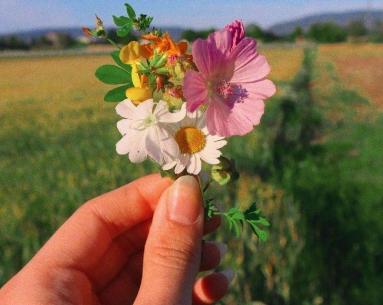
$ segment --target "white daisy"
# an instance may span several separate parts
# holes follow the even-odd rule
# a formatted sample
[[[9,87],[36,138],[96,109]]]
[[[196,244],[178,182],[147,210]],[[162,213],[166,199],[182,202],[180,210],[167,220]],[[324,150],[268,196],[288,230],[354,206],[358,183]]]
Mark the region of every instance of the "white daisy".
[[[143,102],[136,106],[128,99],[116,105],[116,113],[125,118],[117,123],[117,128],[123,136],[121,140],[116,144],[116,150],[118,154],[124,155],[128,154],[130,161],[134,163],[139,163],[144,161],[148,156],[161,165],[170,161],[178,154],[178,146],[174,139],[169,132],[169,127],[171,123],[176,123],[182,120],[186,116],[186,111],[185,107],[175,113],[170,113],[166,102],[160,100],[156,105],[151,98]]]
[[[168,170],[175,167],[175,174],[179,174],[186,170],[189,174],[198,175],[201,170],[202,164],[201,160],[209,164],[219,164],[219,158],[221,155],[220,149],[227,144],[223,137],[210,135],[206,126],[204,115],[197,111],[193,113],[188,113],[184,119],[173,126],[173,135],[178,145],[179,150],[179,154],[177,158],[170,162],[166,163],[163,167],[164,170]]]

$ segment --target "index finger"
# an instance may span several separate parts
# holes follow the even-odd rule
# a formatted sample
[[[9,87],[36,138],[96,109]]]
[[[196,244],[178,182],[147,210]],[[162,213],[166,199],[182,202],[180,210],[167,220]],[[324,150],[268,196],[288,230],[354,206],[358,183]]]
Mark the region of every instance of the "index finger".
[[[42,259],[46,265],[49,261],[51,264],[81,269],[85,271],[91,269],[107,250],[114,239],[122,233],[151,218],[156,205],[163,191],[171,185],[172,181],[167,178],[162,178],[159,174],[143,177],[113,191],[100,196],[87,202],[73,214],[51,238],[41,250],[36,257],[37,260]]]

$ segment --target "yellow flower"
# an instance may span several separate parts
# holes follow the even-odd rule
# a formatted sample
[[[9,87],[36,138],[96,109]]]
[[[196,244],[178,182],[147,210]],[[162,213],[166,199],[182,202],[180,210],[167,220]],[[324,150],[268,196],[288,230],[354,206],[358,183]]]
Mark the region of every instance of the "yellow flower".
[[[120,57],[121,61],[127,64],[131,65],[132,69],[131,75],[134,88],[130,88],[126,90],[126,95],[136,106],[143,101],[148,99],[152,97],[152,90],[148,86],[147,82],[145,78],[140,76],[138,72],[137,63],[143,58],[149,58],[151,55],[147,48],[145,46],[141,46],[137,41],[132,41],[127,45],[122,48],[120,52]]]
[[[126,95],[128,99],[129,99],[134,103],[132,104],[138,105],[142,102],[151,98],[152,96],[152,90],[148,87],[141,88],[131,87],[133,88],[128,88],[126,91]]]
[[[131,41],[128,45],[124,46],[120,51],[120,58],[123,63],[129,64],[133,64],[138,60],[142,58],[142,56],[140,50],[141,50],[140,45],[137,41]]]
[[[131,74],[131,76],[134,87],[141,88],[143,84],[141,83],[141,79],[139,74],[138,71],[137,65],[138,64],[135,63],[131,64],[132,69]]]

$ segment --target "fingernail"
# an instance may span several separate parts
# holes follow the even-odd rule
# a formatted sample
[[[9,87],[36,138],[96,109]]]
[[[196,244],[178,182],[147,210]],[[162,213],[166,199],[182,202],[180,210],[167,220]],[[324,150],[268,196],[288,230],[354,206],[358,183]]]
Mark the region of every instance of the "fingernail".
[[[218,249],[220,254],[220,258],[222,259],[225,255],[227,252],[228,248],[226,244],[219,242],[214,242],[214,243]]]
[[[191,225],[195,223],[201,211],[201,206],[200,189],[199,185],[197,181],[194,177],[190,176],[182,176],[175,181],[171,187],[168,196],[167,200],[168,208],[168,212],[170,220],[180,224],[187,225]]]
[[[235,274],[232,269],[228,269],[226,270],[221,272],[221,274],[223,274],[227,279],[229,283],[232,281],[235,275]]]

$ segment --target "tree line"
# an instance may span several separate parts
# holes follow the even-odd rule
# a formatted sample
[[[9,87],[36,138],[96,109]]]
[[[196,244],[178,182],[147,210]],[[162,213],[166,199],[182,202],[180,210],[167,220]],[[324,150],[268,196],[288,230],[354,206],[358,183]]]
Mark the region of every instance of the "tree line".
[[[302,27],[297,27],[291,33],[284,35],[278,35],[269,30],[266,30],[256,24],[250,24],[246,26],[246,35],[266,43],[279,42],[293,42],[303,40],[313,41],[319,43],[335,43],[349,41],[357,41],[366,42],[383,43],[383,21],[376,21],[371,28],[367,28],[364,22],[360,20],[350,22],[345,28],[333,22],[316,23],[311,25],[309,29],[305,31]],[[73,38],[70,34],[62,32],[51,32],[36,38],[33,38],[27,41],[15,35],[4,37],[0,37],[0,50],[17,50],[64,49],[82,47],[91,44],[107,44],[108,42],[104,40],[99,41],[89,40],[78,38]],[[213,28],[200,30],[186,29],[181,34],[181,38],[191,42],[199,38],[205,38],[216,29]],[[116,34],[115,28],[108,30],[108,37],[119,43],[123,44],[132,39],[137,39],[136,35],[133,33],[123,41]]]
[[[284,41],[293,42],[297,40],[304,39],[320,43],[333,43],[349,41],[365,41],[379,43],[383,43],[383,22],[377,20],[369,30],[363,21],[359,20],[356,20],[349,23],[347,26],[343,27],[333,22],[313,23],[307,31],[304,31],[302,27],[297,26],[294,31],[286,35],[278,35],[271,31],[263,29],[263,28],[256,24],[247,24],[246,31],[247,36],[255,38],[266,43],[273,42]],[[205,38],[216,29],[211,28],[211,29],[198,31],[190,29],[183,32],[181,37],[189,41],[193,41],[198,38]]]

